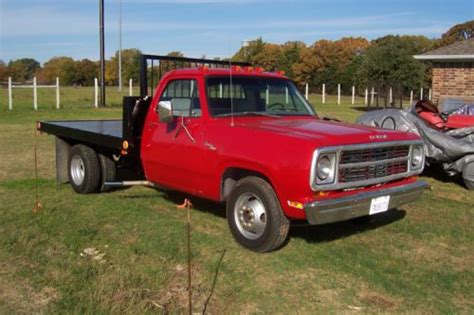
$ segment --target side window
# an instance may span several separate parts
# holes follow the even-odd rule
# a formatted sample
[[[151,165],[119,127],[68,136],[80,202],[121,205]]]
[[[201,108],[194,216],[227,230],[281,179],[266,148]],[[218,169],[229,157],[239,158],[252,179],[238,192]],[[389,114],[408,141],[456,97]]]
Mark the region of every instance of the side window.
[[[174,80],[169,82],[161,97],[160,96],[160,101],[171,101],[173,105],[173,113],[178,116],[193,117],[201,117],[201,106],[199,96],[197,81],[190,79],[184,80]]]

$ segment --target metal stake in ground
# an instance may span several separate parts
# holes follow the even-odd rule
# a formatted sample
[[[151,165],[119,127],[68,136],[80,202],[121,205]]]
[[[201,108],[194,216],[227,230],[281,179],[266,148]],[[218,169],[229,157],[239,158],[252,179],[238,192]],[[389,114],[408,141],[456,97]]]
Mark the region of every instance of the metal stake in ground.
[[[192,313],[192,285],[191,278],[192,280],[191,270],[192,272],[191,263],[191,227],[190,208],[191,208],[188,204],[187,209],[187,234],[188,254],[188,285],[189,313],[191,315]]]
[[[193,206],[189,199],[186,198],[183,204],[176,207],[181,208],[185,208],[187,212],[187,254],[188,276],[188,311],[190,315],[192,314],[192,277],[191,270],[192,272],[191,259],[191,221],[190,210]]]
[[[37,122],[35,126],[34,133],[34,165],[35,185],[35,207],[33,210],[34,213],[36,213],[40,210],[42,206],[40,202],[39,201],[38,182],[38,173],[37,168],[38,170],[37,161],[37,129],[39,122]]]

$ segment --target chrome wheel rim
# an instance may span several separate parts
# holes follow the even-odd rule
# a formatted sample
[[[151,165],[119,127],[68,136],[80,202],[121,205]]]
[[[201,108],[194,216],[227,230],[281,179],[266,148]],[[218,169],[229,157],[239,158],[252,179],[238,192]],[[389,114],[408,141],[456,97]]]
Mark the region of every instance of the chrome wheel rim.
[[[82,158],[76,155],[72,157],[70,169],[72,181],[74,182],[74,184],[78,186],[82,184],[84,180],[85,170],[84,164]]]
[[[248,239],[255,240],[262,236],[265,230],[267,222],[267,216],[265,207],[262,201],[255,194],[247,192],[239,196],[235,203],[234,210],[235,222],[240,233]]]

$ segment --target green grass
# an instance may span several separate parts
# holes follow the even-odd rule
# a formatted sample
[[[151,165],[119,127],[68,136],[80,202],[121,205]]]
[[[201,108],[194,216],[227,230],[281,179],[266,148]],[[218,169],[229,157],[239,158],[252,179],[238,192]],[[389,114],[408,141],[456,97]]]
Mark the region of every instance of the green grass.
[[[38,189],[42,206],[40,213],[33,213],[35,202],[34,157],[34,121],[45,119],[91,119],[120,117],[120,95],[111,90],[108,98],[115,105],[104,109],[91,108],[91,88],[63,89],[63,110],[54,110],[55,99],[52,91],[40,96],[40,111],[33,111],[29,91],[15,91],[14,111],[8,111],[5,90],[0,91],[0,204],[0,313],[103,313],[184,312],[187,304],[186,281],[186,213],[174,206],[186,196],[137,187],[106,194],[84,196],[75,194],[68,185],[57,185],[54,179],[54,138],[47,135],[37,136],[39,174]],[[219,277],[207,309],[212,313],[300,312],[429,313],[472,313],[474,309],[474,231],[474,194],[466,190],[458,179],[449,179],[436,169],[423,176],[433,187],[417,202],[379,216],[376,222],[364,228],[345,223],[314,227],[295,226],[291,229],[289,242],[279,251],[269,254],[256,254],[243,249],[234,242],[228,230],[223,206],[194,199],[195,208],[192,212],[193,291],[195,312],[201,312],[210,293],[215,270],[219,265]],[[360,114],[361,98],[354,107],[345,96],[341,105],[335,105],[335,97],[329,96],[323,106],[318,96],[311,96],[320,116],[330,116],[352,122]],[[105,254],[102,264],[82,252],[91,247]],[[218,261],[225,249],[221,265]]]

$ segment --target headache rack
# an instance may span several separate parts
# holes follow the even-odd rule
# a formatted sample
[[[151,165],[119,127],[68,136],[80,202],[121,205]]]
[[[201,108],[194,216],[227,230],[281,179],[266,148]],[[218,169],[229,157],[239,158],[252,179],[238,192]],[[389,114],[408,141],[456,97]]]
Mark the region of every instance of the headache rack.
[[[123,125],[122,129],[123,139],[127,141],[130,147],[130,153],[138,154],[140,150],[141,136],[146,115],[152,99],[155,87],[167,72],[173,70],[187,68],[196,68],[202,66],[206,66],[210,68],[225,68],[231,65],[244,66],[250,66],[250,63],[240,62],[232,62],[230,65],[229,61],[191,58],[142,54],[140,57],[140,96],[124,97],[123,104],[123,118],[122,116]]]
[[[237,62],[225,60],[218,60],[182,57],[166,56],[142,54],[140,57],[140,97],[144,98],[147,96],[153,96],[155,86],[161,79],[163,75],[169,71],[178,69],[189,68],[196,68],[202,66],[206,66],[210,68],[227,68],[231,66],[251,66],[251,64],[246,62]]]
[[[411,154],[413,146],[419,146],[423,144],[419,141],[398,141],[396,142],[376,143],[346,146],[330,147],[319,149],[314,153],[310,179],[311,187],[315,190],[334,190],[359,187],[380,184],[415,175],[421,173],[422,169],[411,169]],[[317,184],[315,180],[315,167],[320,155],[327,153],[333,153],[336,155],[335,168],[336,168],[334,182],[326,184]]]

